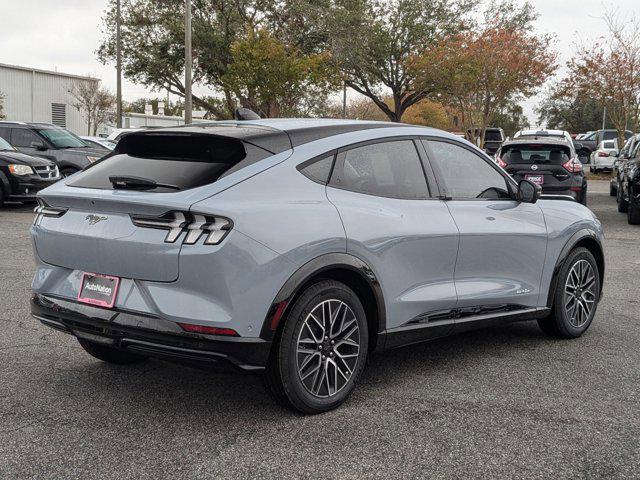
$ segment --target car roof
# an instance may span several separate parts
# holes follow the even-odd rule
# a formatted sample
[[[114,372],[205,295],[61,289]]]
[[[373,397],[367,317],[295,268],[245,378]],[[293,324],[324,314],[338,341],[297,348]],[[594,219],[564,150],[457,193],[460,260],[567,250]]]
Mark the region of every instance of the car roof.
[[[257,146],[275,154],[294,148],[300,145],[331,136],[352,132],[370,129],[380,129],[392,127],[416,127],[412,125],[388,122],[329,119],[279,119],[201,122],[183,126],[133,132],[127,135],[140,135],[151,136],[169,133],[189,133],[217,135],[239,139]],[[425,129],[425,135],[436,133],[447,133],[424,127],[419,127]]]
[[[553,137],[531,138],[523,138],[519,137],[511,140],[505,141],[502,147],[512,145],[524,145],[528,144],[543,145],[553,145],[570,147],[572,146],[568,140],[562,137]]]

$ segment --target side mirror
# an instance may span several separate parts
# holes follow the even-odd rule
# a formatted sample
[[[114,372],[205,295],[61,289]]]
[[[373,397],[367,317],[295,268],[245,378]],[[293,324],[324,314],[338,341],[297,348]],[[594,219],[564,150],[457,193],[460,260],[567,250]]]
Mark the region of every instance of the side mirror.
[[[37,140],[38,141],[33,141],[30,143],[30,147],[41,151],[44,150],[46,150],[46,145],[45,147],[44,142]]]
[[[576,150],[580,150],[584,147],[582,143],[578,143],[574,142],[574,147]]]
[[[521,202],[535,204],[541,196],[541,186],[534,183],[528,180],[523,180],[519,182],[518,187],[517,199]]]

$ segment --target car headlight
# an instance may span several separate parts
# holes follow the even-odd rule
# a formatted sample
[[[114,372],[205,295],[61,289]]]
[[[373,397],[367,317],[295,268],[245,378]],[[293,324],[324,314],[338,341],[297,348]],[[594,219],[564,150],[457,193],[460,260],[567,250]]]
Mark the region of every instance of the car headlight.
[[[87,160],[91,163],[95,163],[101,157],[90,156],[86,156]]]
[[[27,165],[15,164],[10,164],[8,167],[11,174],[19,176],[28,175],[34,174],[34,170],[31,167]]]

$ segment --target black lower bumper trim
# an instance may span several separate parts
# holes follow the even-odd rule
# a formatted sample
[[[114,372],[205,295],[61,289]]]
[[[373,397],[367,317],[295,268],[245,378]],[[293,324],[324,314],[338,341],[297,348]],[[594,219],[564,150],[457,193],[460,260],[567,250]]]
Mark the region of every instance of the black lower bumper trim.
[[[117,348],[149,356],[182,363],[201,365],[223,370],[231,369],[247,373],[257,373],[264,370],[270,353],[271,342],[256,338],[212,336],[184,332],[174,323],[155,317],[135,313],[104,309],[71,301],[38,294],[33,294],[31,304],[32,315],[46,326],[86,339],[94,339]]]

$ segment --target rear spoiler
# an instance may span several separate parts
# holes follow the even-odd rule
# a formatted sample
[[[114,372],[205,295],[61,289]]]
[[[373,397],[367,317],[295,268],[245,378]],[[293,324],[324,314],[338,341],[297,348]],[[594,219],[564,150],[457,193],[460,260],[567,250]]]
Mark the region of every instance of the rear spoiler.
[[[571,201],[576,202],[576,201],[573,197],[569,195],[553,194],[544,194],[539,198],[542,200],[558,200]]]

